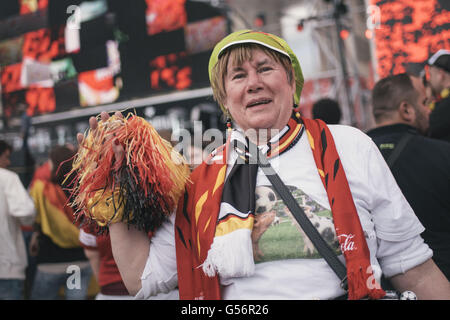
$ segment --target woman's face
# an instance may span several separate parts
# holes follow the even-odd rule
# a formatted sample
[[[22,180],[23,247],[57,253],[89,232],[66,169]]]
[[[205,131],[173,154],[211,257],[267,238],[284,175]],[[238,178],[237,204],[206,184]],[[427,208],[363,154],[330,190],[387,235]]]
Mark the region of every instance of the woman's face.
[[[226,95],[225,106],[229,111],[234,121],[245,131],[249,129],[276,129],[281,130],[287,124],[292,112],[295,89],[295,81],[289,82],[287,74],[283,66],[272,58],[259,49],[254,49],[252,53],[252,59],[245,62],[239,66],[234,64],[231,57],[229,62],[228,60],[227,73],[225,79],[225,89]]]

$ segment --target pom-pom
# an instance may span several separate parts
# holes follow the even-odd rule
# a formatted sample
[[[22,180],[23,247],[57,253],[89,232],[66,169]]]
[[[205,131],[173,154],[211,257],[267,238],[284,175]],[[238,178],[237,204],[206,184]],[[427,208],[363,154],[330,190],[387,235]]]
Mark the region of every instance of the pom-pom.
[[[89,222],[95,220],[100,227],[99,231],[103,232],[109,224],[121,221],[125,221],[147,232],[156,230],[164,220],[175,208],[179,198],[183,192],[190,173],[186,160],[177,152],[173,149],[171,144],[160,137],[155,129],[143,118],[130,114],[127,118],[112,116],[106,121],[99,121],[97,130],[88,130],[73,163],[72,173],[76,173],[75,179],[69,183],[69,189],[72,193],[72,206],[75,210],[75,215],[81,220]],[[118,143],[122,145],[125,151],[123,159],[115,159],[113,148],[113,143]]]

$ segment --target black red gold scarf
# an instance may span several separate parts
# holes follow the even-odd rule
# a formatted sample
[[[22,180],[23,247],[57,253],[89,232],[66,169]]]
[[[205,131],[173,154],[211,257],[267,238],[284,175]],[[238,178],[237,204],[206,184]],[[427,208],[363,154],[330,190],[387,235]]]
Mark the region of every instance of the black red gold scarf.
[[[230,142],[231,146],[237,154],[240,161],[235,162],[224,184],[214,239],[205,261],[202,266],[204,272],[209,276],[213,276],[217,273],[224,277],[240,277],[251,276],[254,272],[255,266],[252,247],[251,234],[253,229],[255,214],[255,191],[258,166],[256,161],[251,161],[247,146],[249,145],[242,133],[235,131]],[[300,138],[303,126],[293,116],[286,127],[280,134],[273,144],[269,143],[268,157],[278,155],[291,148]]]

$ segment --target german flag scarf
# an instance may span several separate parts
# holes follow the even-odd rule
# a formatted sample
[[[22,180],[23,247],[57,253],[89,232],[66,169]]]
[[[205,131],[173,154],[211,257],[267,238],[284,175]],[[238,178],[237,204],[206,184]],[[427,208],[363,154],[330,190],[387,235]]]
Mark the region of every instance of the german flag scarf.
[[[187,185],[185,195],[180,199],[175,225],[177,262],[180,299],[221,299],[220,288],[218,275],[251,276],[254,271],[253,255],[251,249],[251,231],[253,227],[254,209],[254,189],[256,182],[256,169],[250,165],[233,168],[226,180],[227,158],[231,149],[230,134],[226,143],[192,173],[191,178],[192,184]],[[386,293],[377,286],[366,286],[372,274],[370,266],[370,254],[351,194],[350,189],[331,134],[325,123],[319,120],[311,120],[293,116],[290,120],[288,133],[284,134],[277,146],[271,146],[271,150],[289,148],[300,134],[300,128],[303,124],[320,177],[327,193],[341,250],[346,261],[349,290],[349,299],[359,299],[367,296],[373,299],[381,298]],[[229,258],[227,251],[234,250],[235,254],[225,265],[216,262],[221,249],[224,250],[224,257]],[[242,179],[248,176],[248,182],[242,186]],[[240,184],[242,188],[233,190],[233,186]],[[216,241],[225,236],[228,241]],[[239,201],[239,198],[249,198],[245,201]],[[218,242],[218,250],[213,250]],[[233,182],[237,178],[238,183]]]

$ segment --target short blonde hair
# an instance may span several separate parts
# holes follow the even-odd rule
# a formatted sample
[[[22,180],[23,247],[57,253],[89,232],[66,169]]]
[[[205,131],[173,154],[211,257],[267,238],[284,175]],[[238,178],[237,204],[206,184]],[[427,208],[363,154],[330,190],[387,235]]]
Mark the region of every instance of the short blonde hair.
[[[226,115],[227,111],[225,105],[226,98],[225,79],[227,72],[228,63],[231,58],[236,66],[241,66],[244,62],[252,59],[253,50],[260,49],[267,55],[282,65],[286,72],[287,78],[289,83],[295,80],[294,71],[290,59],[286,56],[268,48],[254,43],[245,43],[232,46],[224,51],[219,58],[218,61],[212,70],[212,75],[211,84],[214,98]]]

